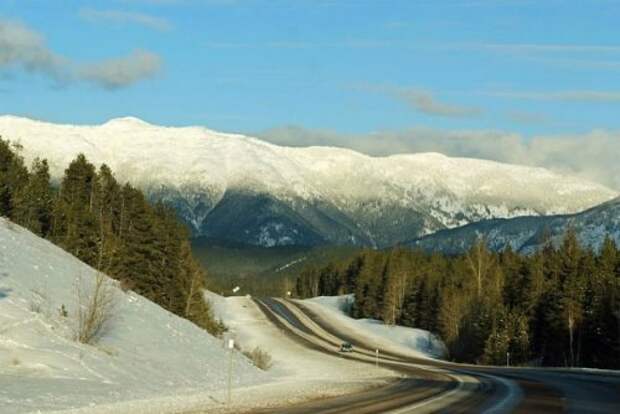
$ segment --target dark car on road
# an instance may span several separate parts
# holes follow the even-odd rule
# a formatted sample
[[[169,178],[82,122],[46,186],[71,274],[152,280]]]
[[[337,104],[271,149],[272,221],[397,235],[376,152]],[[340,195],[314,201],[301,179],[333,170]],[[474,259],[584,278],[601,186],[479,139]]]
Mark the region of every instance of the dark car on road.
[[[339,352],[353,352],[353,347],[351,343],[347,342],[343,342],[340,347]]]

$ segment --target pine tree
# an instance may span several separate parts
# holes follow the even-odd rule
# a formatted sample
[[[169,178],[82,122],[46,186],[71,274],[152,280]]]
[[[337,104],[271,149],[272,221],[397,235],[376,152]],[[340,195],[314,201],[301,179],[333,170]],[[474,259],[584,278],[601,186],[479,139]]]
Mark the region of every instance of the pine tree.
[[[0,216],[13,217],[15,201],[14,199],[17,192],[21,190],[27,183],[28,179],[28,171],[24,164],[23,158],[18,153],[22,147],[4,140],[0,136]]]
[[[30,174],[28,176],[27,183],[16,191],[14,197],[13,220],[39,236],[46,237],[49,233],[51,229],[53,202],[53,191],[50,185],[50,179],[49,168],[46,160],[35,159],[32,165]]]
[[[54,208],[54,219],[52,225],[52,239],[66,250],[91,266],[97,266],[98,250],[98,229],[94,206],[96,186],[96,178],[95,167],[87,161],[83,154],[79,154],[66,170]]]
[[[121,189],[112,172],[108,166],[103,164],[98,171],[94,196],[94,206],[93,211],[97,222],[98,234],[97,268],[107,273],[112,271],[117,266],[120,249],[120,232],[121,222],[122,200]]]

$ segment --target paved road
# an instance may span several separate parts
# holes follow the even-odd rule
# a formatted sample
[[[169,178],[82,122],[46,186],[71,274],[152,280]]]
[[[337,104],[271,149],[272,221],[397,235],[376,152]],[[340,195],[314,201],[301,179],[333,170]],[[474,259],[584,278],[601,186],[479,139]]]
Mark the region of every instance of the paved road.
[[[308,413],[391,413],[396,414],[433,412],[468,413],[472,412],[503,413],[513,412],[522,413],[620,413],[620,376],[613,374],[564,370],[473,366],[418,358],[393,352],[381,351],[380,364],[406,375],[405,379],[372,391],[323,400],[280,409],[258,412],[303,414]],[[340,356],[371,364],[376,363],[373,347],[366,343],[366,339],[346,331],[332,321],[323,319],[301,303],[285,300],[269,298],[255,301],[266,317],[291,337],[305,346],[332,355],[338,355],[337,350],[341,342],[346,341],[353,343],[355,352]]]

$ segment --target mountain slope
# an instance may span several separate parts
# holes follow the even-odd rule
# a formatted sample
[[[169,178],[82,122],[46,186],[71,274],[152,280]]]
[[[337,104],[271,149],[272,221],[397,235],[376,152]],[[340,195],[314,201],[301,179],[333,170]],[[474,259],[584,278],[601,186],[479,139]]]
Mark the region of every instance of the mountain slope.
[[[173,128],[151,125],[135,118],[116,119],[99,126],[58,125],[4,115],[0,120],[0,136],[22,143],[27,161],[38,155],[49,159],[53,176],[58,180],[69,161],[82,151],[93,163],[108,163],[122,180],[127,180],[147,191],[151,198],[164,201],[174,206],[184,220],[192,226],[195,235],[265,246],[286,245],[312,245],[327,243],[384,246],[487,218],[573,213],[614,198],[618,193],[603,186],[541,169],[470,159],[448,157],[433,153],[371,157],[346,149],[323,147],[295,148],[275,146],[251,137],[220,133],[197,127]]]
[[[578,238],[583,245],[596,249],[600,247],[607,236],[611,237],[620,246],[620,197],[600,205],[577,214],[545,217],[524,217],[509,219],[500,219],[484,221],[449,230],[445,230],[409,243],[410,245],[428,250],[445,252],[451,254],[463,252],[481,237],[485,238],[489,247],[494,250],[499,251],[509,246],[514,250],[526,253],[532,252],[541,247],[543,242],[548,238],[556,245],[560,243],[567,229],[571,228],[575,230]]]
[[[0,412],[5,413],[41,412],[96,405],[121,404],[124,410],[110,409],[102,412],[172,412],[174,407],[186,407],[186,412],[193,408],[189,401],[198,406],[210,405],[215,395],[221,401],[227,384],[228,354],[221,342],[193,324],[172,314],[133,292],[123,292],[114,286],[115,305],[110,325],[96,345],[85,345],[72,341],[78,303],[76,291],[77,285],[88,291],[97,272],[57,247],[0,217]],[[234,386],[264,383],[271,376],[254,367],[243,357],[236,354]],[[135,401],[155,398],[149,410],[148,403]]]

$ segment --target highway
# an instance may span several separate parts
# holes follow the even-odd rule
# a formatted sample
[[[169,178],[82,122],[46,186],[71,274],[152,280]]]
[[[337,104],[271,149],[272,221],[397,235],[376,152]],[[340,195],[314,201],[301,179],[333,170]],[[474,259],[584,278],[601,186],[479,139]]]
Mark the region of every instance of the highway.
[[[546,413],[620,413],[620,376],[614,373],[559,369],[493,367],[453,363],[423,358],[382,350],[378,363],[401,374],[403,378],[386,386],[363,392],[264,411],[258,410],[253,413],[301,414],[310,413],[324,414],[349,413],[361,414],[378,413],[404,414],[409,413]],[[374,347],[367,343],[367,339],[347,331],[334,322],[323,318],[298,302],[284,299],[266,298],[254,300],[267,318],[290,337],[301,344],[314,350],[370,364],[377,363]],[[351,353],[338,353],[339,345],[344,341],[352,343],[355,350]]]

